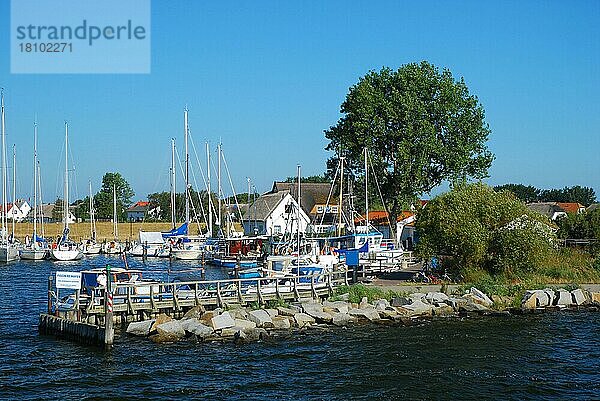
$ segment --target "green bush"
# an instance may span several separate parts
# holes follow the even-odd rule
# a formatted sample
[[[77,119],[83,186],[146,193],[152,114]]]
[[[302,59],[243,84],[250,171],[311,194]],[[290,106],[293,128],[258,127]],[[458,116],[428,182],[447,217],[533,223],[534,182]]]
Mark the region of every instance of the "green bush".
[[[483,183],[462,184],[456,186],[450,191],[432,199],[418,215],[416,226],[419,236],[417,251],[420,256],[428,258],[434,255],[447,255],[453,266],[446,266],[452,268],[456,267],[468,279],[468,274],[482,268],[493,274],[503,273],[510,276],[519,277],[528,272],[535,271],[553,251],[555,236],[550,228],[547,218],[531,211],[509,191],[497,192]]]

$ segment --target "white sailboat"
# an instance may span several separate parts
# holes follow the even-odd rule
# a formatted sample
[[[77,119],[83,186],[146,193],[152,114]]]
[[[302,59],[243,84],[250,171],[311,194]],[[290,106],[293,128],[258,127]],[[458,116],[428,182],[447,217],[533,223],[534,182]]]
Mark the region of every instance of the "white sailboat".
[[[53,249],[51,251],[51,256],[54,260],[63,261],[68,261],[77,260],[83,258],[83,254],[80,250],[76,243],[75,243],[69,239],[69,189],[68,182],[69,184],[68,175],[68,125],[65,121],[65,166],[64,189],[64,199],[63,208],[64,218],[63,223],[64,225],[63,234],[58,244],[53,245]]]
[[[38,171],[37,148],[37,122],[34,125],[34,172],[33,176],[34,182],[34,196],[33,219],[33,232],[31,240],[27,241],[23,249],[20,250],[20,255],[21,259],[30,260],[42,260],[47,256],[48,252],[47,244],[43,238],[39,238],[37,234],[38,206],[38,190],[37,192],[38,184]]]
[[[90,224],[90,238],[86,240],[81,243],[80,248],[84,254],[88,255],[93,254],[99,254],[102,248],[101,244],[97,243],[96,235],[95,212],[93,198],[91,182],[90,180],[89,185],[89,202]]]
[[[2,198],[2,229],[0,245],[0,262],[9,262],[19,259],[19,251],[14,241],[14,229],[13,231],[12,240],[7,237],[7,173],[6,156],[5,133],[5,116],[4,97],[3,92],[0,94],[1,98],[1,126],[2,148]],[[14,221],[14,214],[13,216],[13,223]]]
[[[116,185],[113,185],[113,230],[114,240],[106,242],[103,245],[102,251],[107,254],[118,254],[123,253],[124,247],[118,240],[118,220],[117,213],[116,190]]]
[[[204,238],[196,236],[192,237],[186,235],[185,237],[179,238],[176,246],[172,248],[171,253],[174,258],[184,260],[196,260],[202,258],[204,243]],[[185,154],[185,220],[186,226],[189,230],[190,216],[190,206],[189,163],[188,140],[189,129],[188,124],[188,111],[186,107],[184,111],[184,132]]]

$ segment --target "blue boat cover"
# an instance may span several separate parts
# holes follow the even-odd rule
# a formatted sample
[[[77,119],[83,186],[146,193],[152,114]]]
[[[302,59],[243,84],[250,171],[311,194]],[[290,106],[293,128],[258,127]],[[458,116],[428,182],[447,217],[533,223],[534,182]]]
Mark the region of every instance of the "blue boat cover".
[[[44,242],[44,243],[48,241],[45,238],[35,235],[35,242]]]
[[[161,233],[163,238],[167,238],[186,235],[188,234],[188,224],[184,222],[181,226],[168,232],[163,232]]]

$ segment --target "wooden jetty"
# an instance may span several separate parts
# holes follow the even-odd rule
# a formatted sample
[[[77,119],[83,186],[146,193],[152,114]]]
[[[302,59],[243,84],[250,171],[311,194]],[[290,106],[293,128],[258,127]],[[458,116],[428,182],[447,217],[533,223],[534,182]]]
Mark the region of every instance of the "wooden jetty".
[[[114,338],[114,324],[124,325],[129,322],[150,319],[161,313],[181,318],[191,308],[201,305],[208,309],[237,305],[264,304],[270,301],[292,302],[310,298],[314,299],[327,297],[333,294],[335,287],[348,284],[348,271],[345,267],[326,272],[309,275],[278,277],[193,281],[164,283],[159,281],[117,282],[87,293],[76,291],[71,298],[71,304],[67,307],[57,302],[51,276],[48,287],[48,312],[40,315],[39,332],[88,343],[111,346]]]

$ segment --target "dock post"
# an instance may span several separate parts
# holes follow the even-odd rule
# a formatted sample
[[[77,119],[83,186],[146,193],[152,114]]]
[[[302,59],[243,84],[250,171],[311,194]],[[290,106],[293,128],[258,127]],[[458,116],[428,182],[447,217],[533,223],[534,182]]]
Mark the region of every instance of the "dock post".
[[[47,304],[48,310],[48,314],[51,315],[52,313],[52,300],[53,276],[51,275],[49,275],[48,280],[48,306]]]
[[[204,267],[204,263],[203,266],[200,271],[201,275],[201,280],[204,281],[206,280],[206,272]]]
[[[143,245],[143,250],[142,255],[144,261],[147,257],[147,244],[148,244],[146,240]]]
[[[104,343],[106,348],[110,348],[113,344],[114,338],[113,309],[113,296],[111,286],[111,282],[110,265],[107,265],[106,269],[107,279],[107,283],[105,293],[105,330]]]

